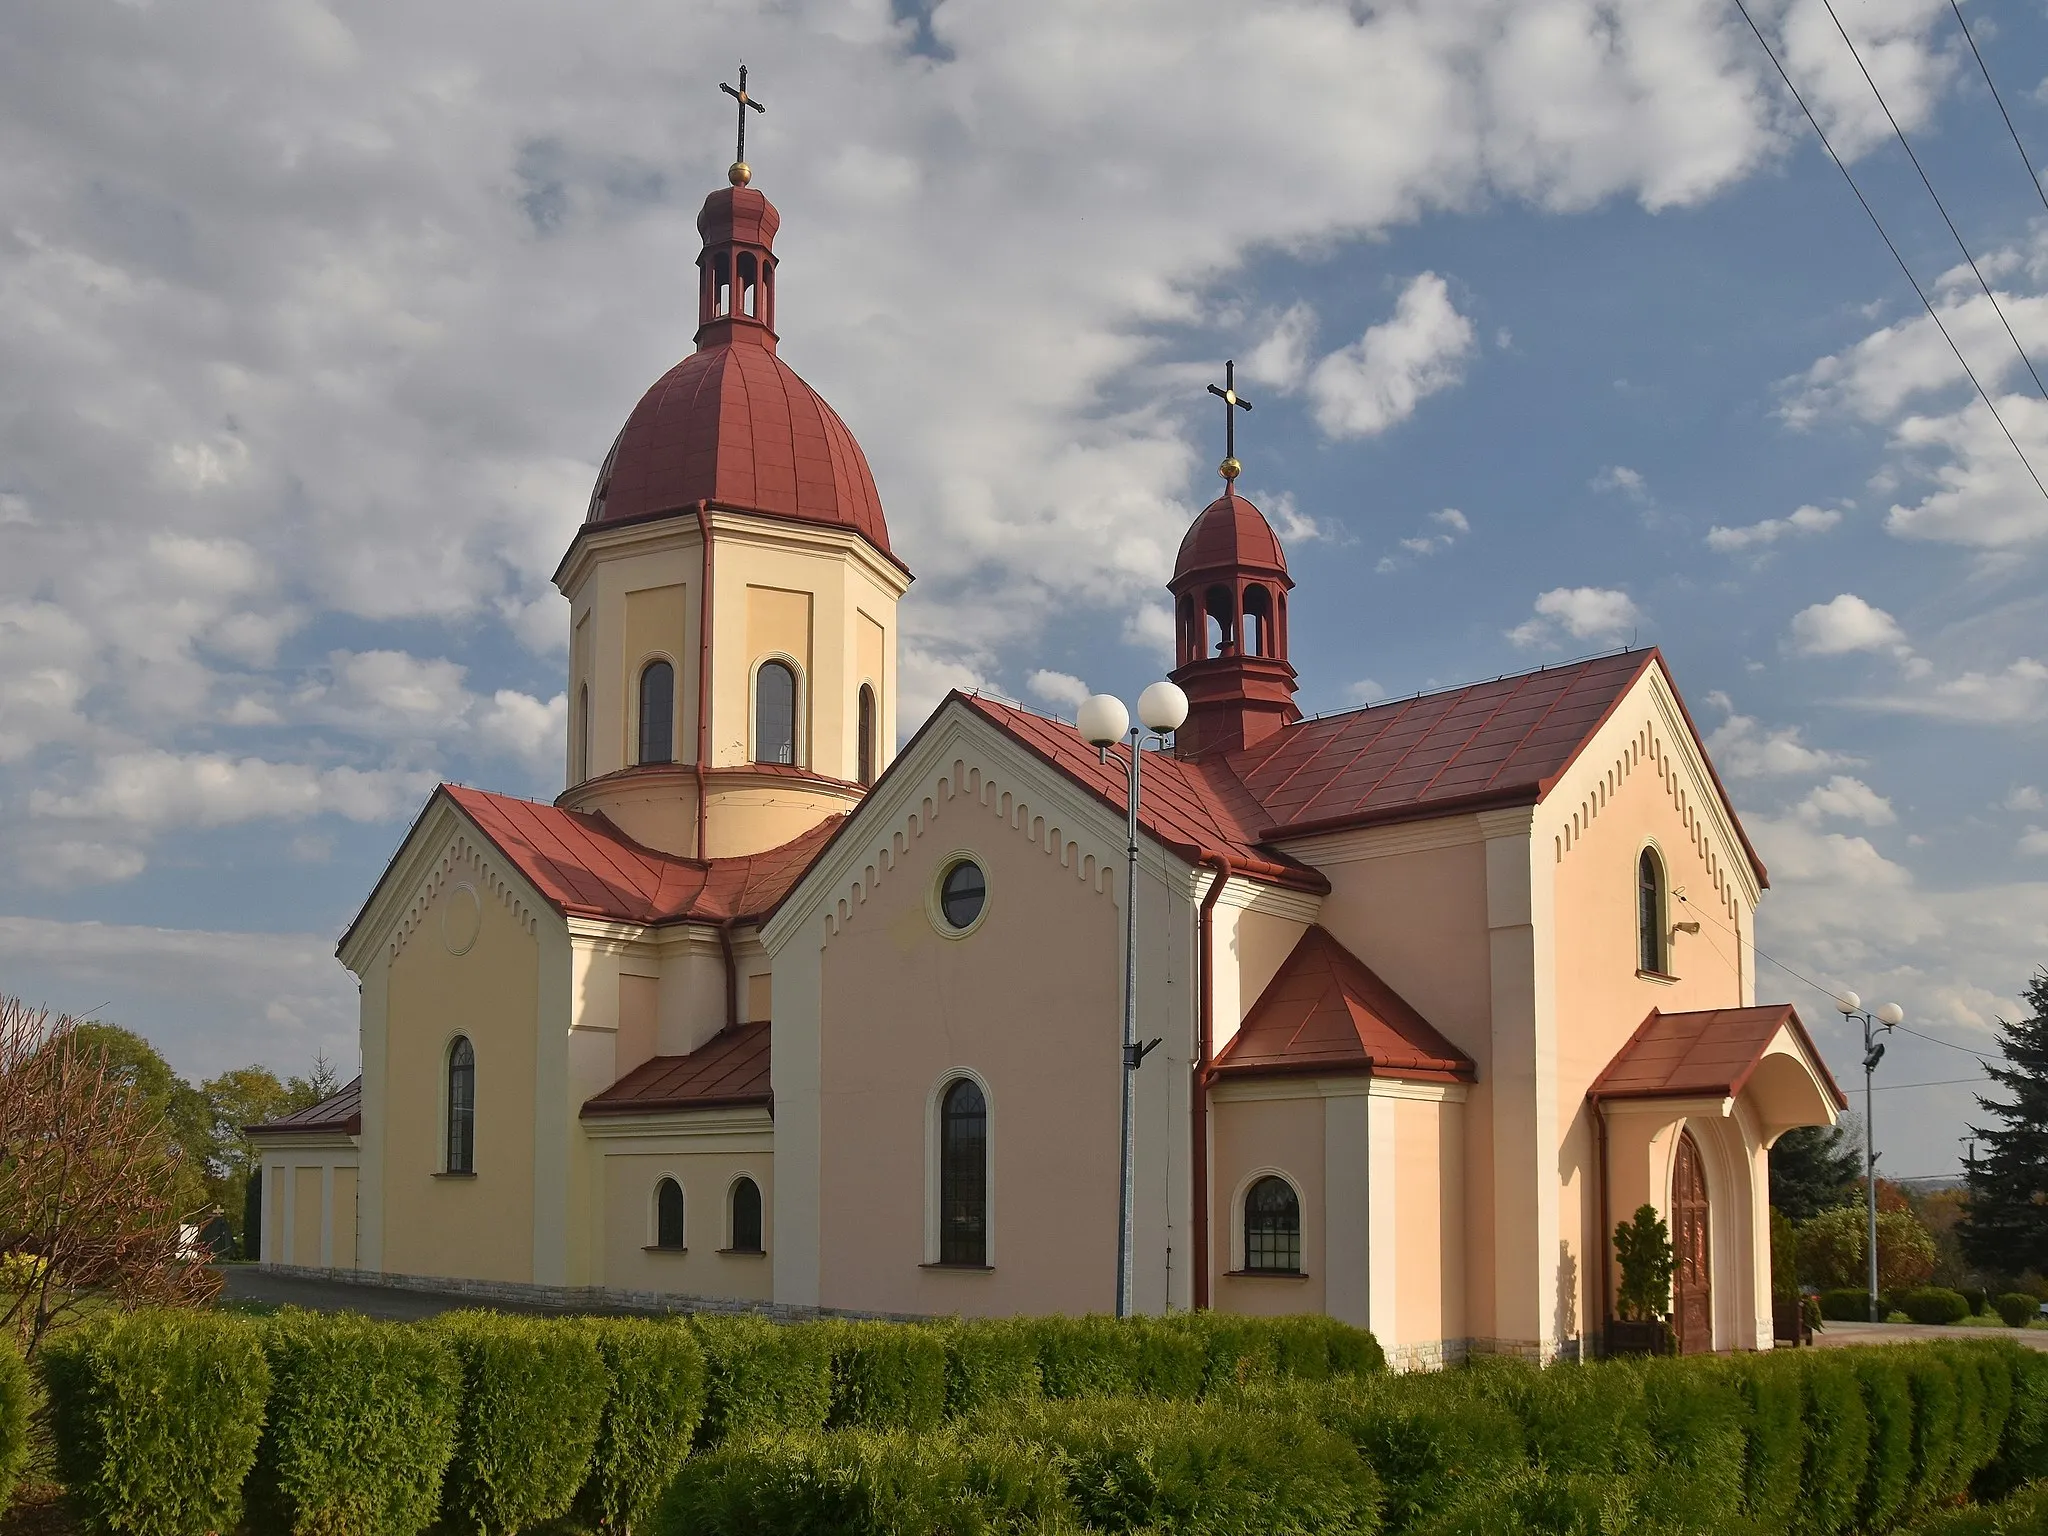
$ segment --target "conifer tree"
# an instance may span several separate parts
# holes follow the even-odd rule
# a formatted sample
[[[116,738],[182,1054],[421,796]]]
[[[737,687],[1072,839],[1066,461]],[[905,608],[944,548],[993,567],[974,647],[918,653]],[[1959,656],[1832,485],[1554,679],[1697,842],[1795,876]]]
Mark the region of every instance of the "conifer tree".
[[[1970,1128],[1985,1146],[1968,1171],[1969,1202],[1959,1229],[1964,1255],[1980,1269],[2011,1275],[2025,1271],[2048,1272],[2048,969],[2037,973],[2024,994],[2029,1016],[2013,1022],[2000,1019],[1998,1034],[2005,1065],[1984,1064],[1993,1082],[2009,1096],[2009,1103],[1978,1097],[1979,1106],[2002,1123],[1990,1128]]]
[[[1803,1126],[1785,1132],[1769,1151],[1770,1204],[1795,1222],[1805,1222],[1828,1210],[1851,1203],[1857,1194],[1863,1170],[1860,1123],[1850,1116],[1833,1126]]]

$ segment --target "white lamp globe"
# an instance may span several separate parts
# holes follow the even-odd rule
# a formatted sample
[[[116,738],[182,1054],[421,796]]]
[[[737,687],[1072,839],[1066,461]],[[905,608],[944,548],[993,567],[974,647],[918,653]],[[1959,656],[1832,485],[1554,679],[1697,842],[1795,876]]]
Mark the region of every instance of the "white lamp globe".
[[[1189,713],[1189,701],[1183,690],[1170,681],[1161,680],[1153,683],[1143,690],[1138,701],[1137,711],[1140,722],[1148,729],[1160,732],[1174,732],[1184,723]]]
[[[1883,1024],[1889,1027],[1895,1027],[1904,1021],[1905,1014],[1902,1006],[1896,1003],[1887,1003],[1876,1009],[1876,1018]]]
[[[1085,699],[1080,706],[1077,716],[1077,726],[1084,739],[1094,746],[1105,747],[1121,740],[1129,728],[1129,716],[1126,706],[1114,695],[1098,694]]]
[[[1836,996],[1835,1004],[1839,1012],[1846,1016],[1854,1013],[1861,1007],[1861,1001],[1860,996],[1852,990],[1846,990]]]

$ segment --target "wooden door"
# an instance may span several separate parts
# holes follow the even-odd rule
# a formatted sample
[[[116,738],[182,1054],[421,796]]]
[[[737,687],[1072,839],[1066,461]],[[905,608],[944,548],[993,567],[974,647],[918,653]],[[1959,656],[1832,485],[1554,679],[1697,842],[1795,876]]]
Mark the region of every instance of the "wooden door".
[[[1673,1178],[1672,1201],[1672,1238],[1674,1254],[1674,1322],[1680,1354],[1707,1353],[1714,1349],[1710,1279],[1710,1219],[1707,1191],[1698,1148],[1690,1132],[1681,1132]]]

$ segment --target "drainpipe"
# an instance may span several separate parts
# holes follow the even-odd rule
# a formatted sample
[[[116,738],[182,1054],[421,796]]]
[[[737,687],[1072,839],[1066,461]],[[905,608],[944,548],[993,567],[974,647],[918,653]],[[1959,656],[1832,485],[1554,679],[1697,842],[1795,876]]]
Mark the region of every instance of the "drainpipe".
[[[724,965],[726,985],[726,1026],[729,1030],[739,1023],[738,981],[736,955],[732,930],[742,919],[736,915],[718,921],[717,925]]]
[[[1208,1121],[1208,1096],[1214,1032],[1213,1001],[1213,909],[1232,870],[1228,858],[1205,850],[1199,855],[1198,866],[1213,868],[1217,872],[1199,906],[1198,1057],[1192,1077],[1191,1105],[1193,1266],[1192,1271],[1193,1307],[1199,1311],[1210,1307],[1210,1272],[1211,1268]]]
[[[713,544],[709,522],[709,501],[700,499],[696,505],[702,557],[702,575],[700,591],[700,626],[697,677],[696,743],[694,770],[696,793],[696,839],[694,853],[699,860],[707,859],[706,761],[708,749],[708,708],[710,688],[711,625],[714,567]],[[730,980],[731,956],[728,948],[728,972]]]

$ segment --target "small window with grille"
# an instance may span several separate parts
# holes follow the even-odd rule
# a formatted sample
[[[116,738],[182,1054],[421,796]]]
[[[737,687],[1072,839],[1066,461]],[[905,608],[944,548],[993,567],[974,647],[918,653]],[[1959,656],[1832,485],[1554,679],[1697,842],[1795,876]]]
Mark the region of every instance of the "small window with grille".
[[[1255,1272],[1295,1274],[1301,1272],[1301,1216],[1299,1199],[1293,1187],[1283,1178],[1268,1175],[1255,1181],[1246,1193],[1244,1210],[1245,1270]]]

